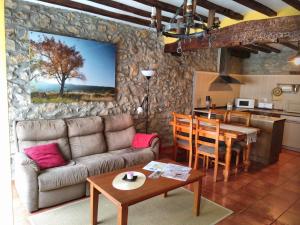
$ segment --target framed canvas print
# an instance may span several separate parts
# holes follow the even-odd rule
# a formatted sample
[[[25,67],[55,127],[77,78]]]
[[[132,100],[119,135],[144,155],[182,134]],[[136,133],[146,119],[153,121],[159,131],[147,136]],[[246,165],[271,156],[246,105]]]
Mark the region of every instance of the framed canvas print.
[[[31,31],[29,32],[30,46],[30,77],[31,99],[32,103],[64,102],[65,103],[81,101],[110,101],[114,100],[115,94],[115,87],[116,49],[116,45],[109,43],[51,34]]]

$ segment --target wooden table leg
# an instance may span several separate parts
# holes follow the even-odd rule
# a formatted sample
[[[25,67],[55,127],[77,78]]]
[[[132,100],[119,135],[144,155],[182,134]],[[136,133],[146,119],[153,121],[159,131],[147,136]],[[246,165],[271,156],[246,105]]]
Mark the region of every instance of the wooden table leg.
[[[226,145],[226,149],[225,162],[225,167],[223,171],[224,179],[225,182],[228,182],[230,170],[231,155],[232,139],[228,137],[227,136],[225,141]]]
[[[249,168],[251,163],[250,158],[251,146],[252,148],[251,143],[249,143],[246,148],[246,155],[245,159],[246,157],[244,164],[244,171],[247,172],[248,172]]]
[[[199,216],[200,212],[200,208],[201,192],[202,182],[202,178],[199,179],[201,180],[194,182],[194,214],[197,216]]]
[[[91,224],[93,225],[97,225],[98,213],[98,206],[99,196],[100,192],[91,184],[90,185],[90,208]]]
[[[168,196],[168,192],[165,192],[163,195],[164,199],[165,198]]]
[[[118,209],[118,218],[117,225],[127,225],[128,221],[128,206],[119,206]]]

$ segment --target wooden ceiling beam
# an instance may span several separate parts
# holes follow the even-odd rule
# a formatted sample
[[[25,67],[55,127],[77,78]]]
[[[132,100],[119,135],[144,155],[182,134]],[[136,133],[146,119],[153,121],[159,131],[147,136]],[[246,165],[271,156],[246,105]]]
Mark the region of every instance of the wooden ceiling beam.
[[[300,1],[298,0],[282,0],[282,1],[296,9],[300,11]]]
[[[252,9],[261,13],[268,16],[277,16],[277,12],[276,12],[270,8],[254,0],[232,0],[240,4]]]
[[[243,15],[232,10],[215,4],[207,0],[198,0],[197,3],[197,5],[205,8],[209,10],[214,10],[218,13],[228,17],[232,19],[239,20],[243,20],[244,16]]]
[[[300,16],[291,16],[287,17],[279,17],[267,19],[247,21],[239,23],[216,30],[211,31],[210,34],[202,38],[192,38],[188,41],[181,41],[182,51],[191,51],[196,50],[202,48],[208,48],[210,47],[215,48],[230,47],[243,45],[247,45],[255,43],[275,43],[282,39],[291,42],[300,40]],[[165,52],[176,52],[178,45],[178,43],[165,44]]]
[[[282,52],[278,49],[266,44],[262,43],[255,43],[255,45],[260,47],[271,51],[272,52],[279,53]]]
[[[244,46],[238,46],[236,47],[232,47],[234,48],[249,52],[249,53],[258,54],[258,50],[256,50],[250,47]]]
[[[108,17],[116,19],[133,23],[145,26],[149,26],[150,24],[150,20],[147,20],[127,15],[123,14],[121,14],[105,10],[95,7],[80,3],[68,0],[60,1],[62,0],[38,0],[38,1],[57,5],[69,8],[83,11],[91,13]]]
[[[111,7],[117,9],[132,13],[137,15],[149,18],[151,18],[151,12],[139,9],[125,4],[109,0],[88,0],[90,1],[99,4]],[[170,17],[162,16],[161,17],[162,21],[168,22],[172,19]]]
[[[153,6],[156,7],[160,8],[163,11],[170,12],[175,14],[177,11],[178,7],[174,5],[159,1],[155,0],[133,0],[140,3],[146,5],[153,7]],[[209,19],[205,16],[198,13],[197,13],[205,23]],[[180,11],[181,16],[183,12],[181,8]]]
[[[249,58],[251,55],[251,53],[242,49],[238,48],[230,48],[229,47],[230,51],[231,56],[232,56],[245,59],[245,58]]]
[[[248,44],[250,45],[245,45],[245,47],[259,51],[266,53],[271,53],[271,51],[262,47],[252,44]]]
[[[279,40],[279,43],[284,46],[294,50],[297,51],[298,51],[298,47],[295,45],[287,41],[285,41]]]

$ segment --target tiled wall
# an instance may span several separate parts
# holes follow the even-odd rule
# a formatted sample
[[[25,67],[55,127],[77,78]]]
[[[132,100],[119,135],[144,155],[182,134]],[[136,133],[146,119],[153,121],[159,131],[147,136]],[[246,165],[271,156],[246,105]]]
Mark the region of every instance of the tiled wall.
[[[209,91],[210,84],[213,79],[219,74],[216,73],[199,71],[195,73],[194,80],[193,103],[194,107],[205,107],[205,96],[209,95],[212,99],[212,102],[218,106],[225,106],[229,101],[233,101],[233,99],[238,97],[245,98],[253,98],[259,101],[265,101],[274,103],[274,109],[285,109],[287,102],[300,102],[300,90],[296,93],[283,93],[280,97],[275,97],[272,95],[272,91],[277,85],[281,83],[300,84],[300,75],[232,75],[236,78],[245,83],[241,85],[220,85],[219,90],[215,91]]]
[[[272,91],[279,83],[283,83],[300,84],[300,75],[242,75],[245,85],[241,85],[240,94],[241,98],[242,97],[254,98],[261,101],[267,100],[266,101],[274,103],[274,109],[284,109],[286,104],[290,101],[299,102],[300,104],[300,92],[296,93],[283,93],[280,97],[275,97],[272,95]]]

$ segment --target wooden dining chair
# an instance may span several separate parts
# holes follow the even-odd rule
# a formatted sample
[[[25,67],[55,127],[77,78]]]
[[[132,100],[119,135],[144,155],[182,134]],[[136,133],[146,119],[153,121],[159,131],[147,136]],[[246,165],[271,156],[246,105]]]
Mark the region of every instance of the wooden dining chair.
[[[251,114],[250,112],[234,111],[229,111],[227,114],[227,122],[230,123],[238,125],[245,126],[249,127],[250,125]]]
[[[251,113],[249,112],[233,111],[229,111],[227,115],[227,122],[230,123],[243,126],[249,127],[250,125]],[[244,141],[240,141],[236,140],[233,144],[231,149],[236,153],[235,172],[236,175],[238,171],[240,157],[240,153],[243,152],[243,162],[246,158],[247,143]]]
[[[192,167],[193,149],[193,119],[191,115],[187,115],[179,114],[173,112],[173,132],[174,152],[174,159],[176,162],[177,155],[177,151],[179,148],[187,151],[188,158],[189,162],[189,167]]]
[[[218,166],[219,164],[225,166],[224,162],[219,161],[219,154],[225,154],[225,148],[219,146],[220,124],[220,119],[210,119],[199,117],[195,117],[196,124],[195,141],[195,160],[194,169],[198,169],[199,165],[199,158],[203,156],[203,170],[208,169],[208,164],[210,158],[214,159],[214,181],[216,182],[217,178]]]
[[[219,119],[221,122],[226,123],[227,121],[227,115],[228,111],[227,110],[219,109],[210,109],[208,114],[208,118],[211,119]]]

